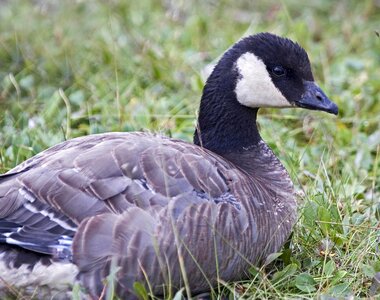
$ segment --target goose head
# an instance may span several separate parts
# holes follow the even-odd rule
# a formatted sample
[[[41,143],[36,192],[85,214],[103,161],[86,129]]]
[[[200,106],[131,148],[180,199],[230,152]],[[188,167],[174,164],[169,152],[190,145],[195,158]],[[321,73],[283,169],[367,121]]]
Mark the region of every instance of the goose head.
[[[237,151],[259,142],[261,139],[256,126],[256,116],[259,108],[284,108],[295,107],[323,111],[338,115],[338,106],[330,100],[314,80],[309,59],[305,50],[298,44],[288,39],[268,33],[260,33],[242,39],[229,49],[218,62],[207,81],[204,89],[199,112],[197,129],[194,136],[194,142],[218,153]]]

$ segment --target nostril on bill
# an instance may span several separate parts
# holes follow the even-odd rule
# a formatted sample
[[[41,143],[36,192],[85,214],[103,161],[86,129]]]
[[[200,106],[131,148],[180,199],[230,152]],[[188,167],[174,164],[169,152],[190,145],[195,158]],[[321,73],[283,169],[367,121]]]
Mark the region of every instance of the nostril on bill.
[[[320,101],[321,101],[322,103],[323,99],[322,95],[318,92],[316,94],[316,98]]]

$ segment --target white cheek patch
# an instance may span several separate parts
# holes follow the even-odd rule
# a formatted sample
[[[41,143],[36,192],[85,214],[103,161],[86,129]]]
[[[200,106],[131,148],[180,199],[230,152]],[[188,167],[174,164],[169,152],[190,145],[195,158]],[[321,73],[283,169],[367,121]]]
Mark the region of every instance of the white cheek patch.
[[[241,78],[238,81],[235,90],[238,101],[243,105],[254,108],[263,107],[291,107],[291,105],[273,83],[264,63],[257,57],[253,53],[247,52],[240,57],[236,62],[236,66],[239,72]]]

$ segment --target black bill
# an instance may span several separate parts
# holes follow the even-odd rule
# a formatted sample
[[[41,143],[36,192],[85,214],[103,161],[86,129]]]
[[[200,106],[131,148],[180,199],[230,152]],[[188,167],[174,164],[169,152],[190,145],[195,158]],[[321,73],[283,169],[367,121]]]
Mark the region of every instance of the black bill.
[[[338,106],[327,97],[319,86],[313,81],[304,81],[305,92],[302,96],[300,100],[294,102],[299,107],[305,108],[307,109],[323,111],[337,115],[338,113]]]

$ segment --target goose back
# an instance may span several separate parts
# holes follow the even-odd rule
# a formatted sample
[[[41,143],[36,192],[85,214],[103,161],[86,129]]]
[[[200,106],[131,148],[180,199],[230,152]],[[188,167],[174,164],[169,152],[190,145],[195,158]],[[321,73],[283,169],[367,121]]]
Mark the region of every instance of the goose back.
[[[154,294],[164,294],[163,284],[176,290],[185,284],[187,274],[191,274],[190,288],[194,292],[201,292],[215,285],[218,279],[229,280],[238,280],[251,264],[256,264],[270,253],[278,251],[288,236],[295,219],[295,207],[292,184],[284,168],[265,143],[261,142],[251,149],[232,155],[226,159],[203,148],[185,142],[145,133],[112,133],[83,137],[64,142],[41,153],[0,177],[0,222],[2,238],[10,244],[40,253],[52,255],[55,261],[77,264],[78,277],[93,296],[101,295],[103,287],[102,281],[114,266],[120,267],[116,277],[119,296],[124,298],[131,294],[134,282],[141,281],[152,287]]]

